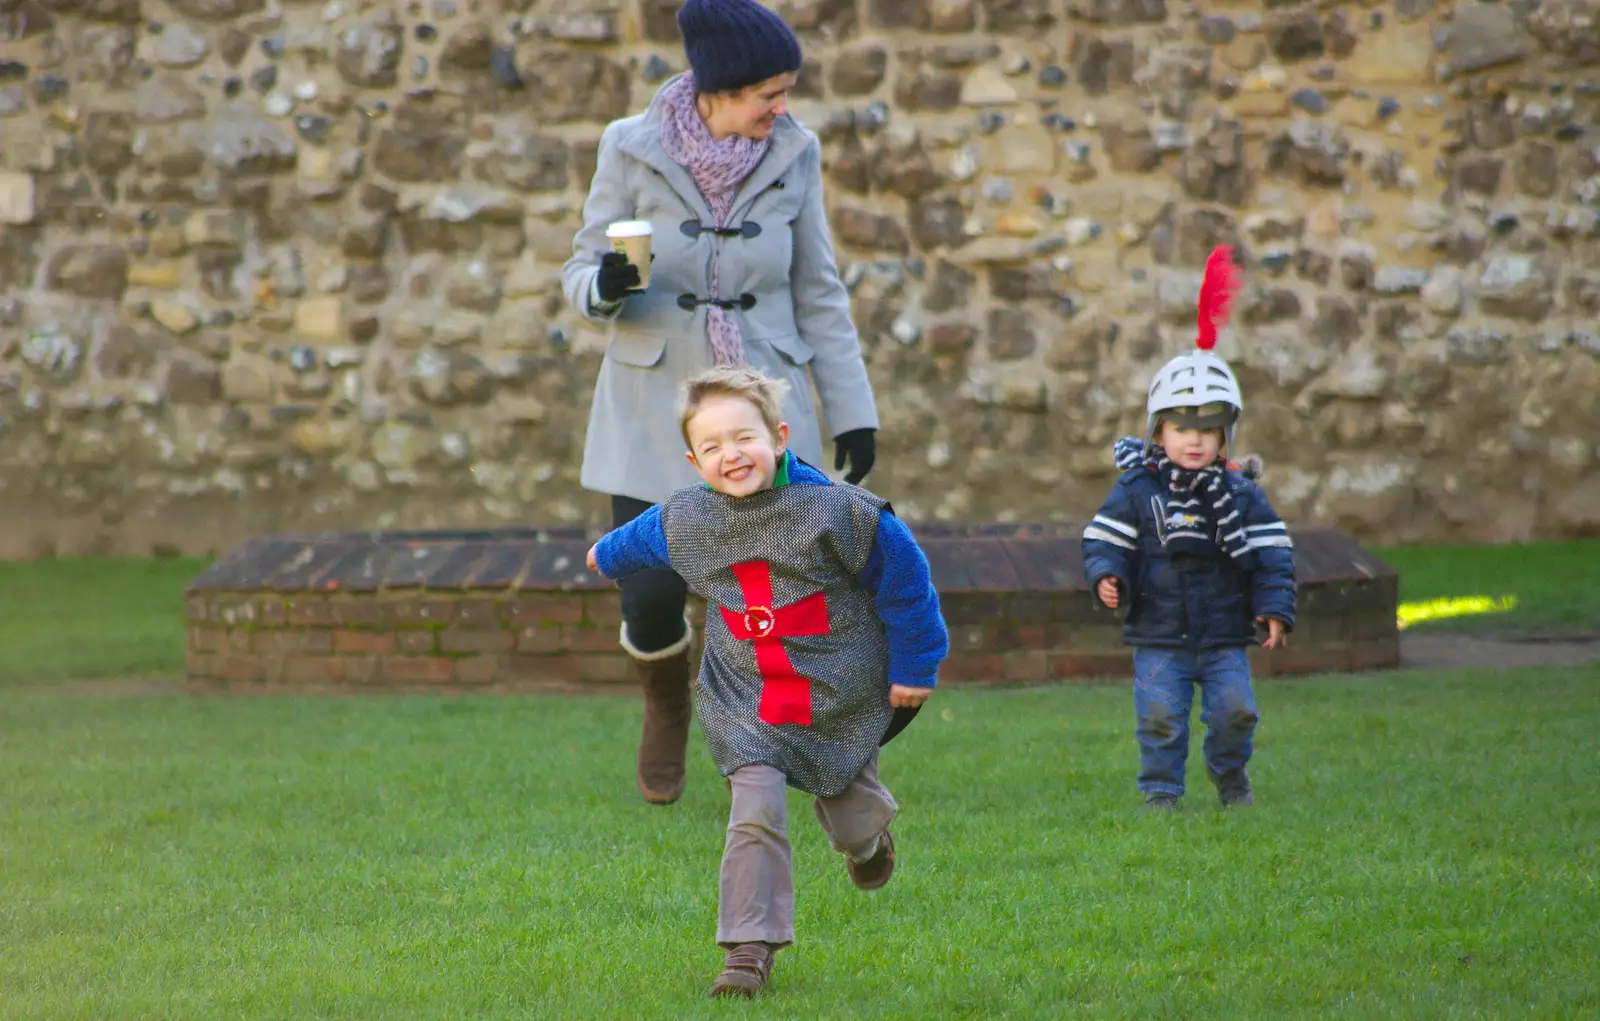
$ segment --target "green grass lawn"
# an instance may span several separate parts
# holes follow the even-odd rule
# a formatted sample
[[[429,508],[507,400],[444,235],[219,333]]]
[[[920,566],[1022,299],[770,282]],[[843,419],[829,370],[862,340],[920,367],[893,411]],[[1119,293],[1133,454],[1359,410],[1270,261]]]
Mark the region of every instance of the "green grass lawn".
[[[1382,548],[1373,550],[1401,574],[1402,619],[1410,612],[1424,618],[1410,625],[1420,630],[1529,632],[1600,631],[1600,540],[1524,544]]]
[[[855,892],[799,795],[790,800],[799,904],[799,945],[779,955],[771,996],[753,1005],[704,999],[721,957],[711,941],[726,794],[696,733],[690,787],[680,805],[654,809],[637,799],[630,774],[639,707],[633,700],[565,697],[261,698],[69,694],[41,686],[0,698],[0,1009],[4,1018],[798,1018],[1592,1018],[1600,1006],[1600,804],[1592,745],[1600,714],[1600,667],[1262,683],[1256,809],[1221,813],[1193,760],[1189,803],[1175,816],[1148,816],[1137,805],[1130,696],[1122,687],[942,692],[885,757],[884,777],[903,805],[895,830],[902,868],[883,892]]]
[[[205,569],[207,561],[199,559],[66,558],[26,562],[0,562],[0,684],[182,672],[185,647],[182,592],[185,586]]]

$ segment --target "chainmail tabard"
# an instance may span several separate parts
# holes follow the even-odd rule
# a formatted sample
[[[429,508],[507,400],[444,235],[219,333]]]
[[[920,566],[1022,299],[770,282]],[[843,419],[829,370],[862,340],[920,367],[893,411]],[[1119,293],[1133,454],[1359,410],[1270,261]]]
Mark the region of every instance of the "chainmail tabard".
[[[673,567],[707,603],[704,657],[696,689],[698,714],[718,768],[725,777],[745,765],[764,764],[783,771],[793,787],[823,798],[842,793],[876,750],[893,713],[888,697],[888,644],[869,592],[854,581],[872,553],[883,502],[854,486],[798,484],[783,486],[745,498],[733,498],[702,488],[680,490],[662,506],[662,522]],[[732,566],[754,561],[768,564],[775,612],[820,592],[826,600],[827,633],[780,638],[794,671],[810,682],[812,723],[769,725],[758,716],[763,683],[753,641],[738,638],[729,629],[720,608],[742,615],[750,608]]]

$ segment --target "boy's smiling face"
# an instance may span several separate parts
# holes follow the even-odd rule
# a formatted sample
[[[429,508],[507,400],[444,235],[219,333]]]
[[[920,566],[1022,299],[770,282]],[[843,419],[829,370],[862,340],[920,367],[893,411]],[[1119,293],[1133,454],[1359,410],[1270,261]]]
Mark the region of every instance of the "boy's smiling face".
[[[1163,419],[1157,440],[1172,461],[1185,470],[1195,470],[1207,467],[1217,459],[1222,447],[1222,430],[1185,428]]]
[[[786,423],[779,423],[776,436],[769,430],[758,408],[748,400],[732,396],[714,396],[704,401],[686,425],[690,446],[687,456],[705,482],[715,491],[734,497],[746,497],[772,487],[775,481],[777,460],[786,450],[788,431]]]

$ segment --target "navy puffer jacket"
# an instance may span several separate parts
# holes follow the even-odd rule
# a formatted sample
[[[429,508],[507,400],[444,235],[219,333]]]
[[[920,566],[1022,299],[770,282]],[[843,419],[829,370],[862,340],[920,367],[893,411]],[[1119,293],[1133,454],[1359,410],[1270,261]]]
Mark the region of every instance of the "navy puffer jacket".
[[[1228,471],[1229,489],[1244,521],[1250,551],[1240,564],[1218,549],[1214,557],[1169,555],[1164,542],[1168,489],[1154,471],[1142,466],[1123,473],[1105,504],[1084,531],[1085,572],[1092,590],[1107,575],[1120,581],[1125,643],[1129,645],[1204,650],[1252,645],[1257,641],[1255,618],[1276,618],[1292,631],[1295,613],[1296,589],[1292,539],[1261,488],[1238,471]]]

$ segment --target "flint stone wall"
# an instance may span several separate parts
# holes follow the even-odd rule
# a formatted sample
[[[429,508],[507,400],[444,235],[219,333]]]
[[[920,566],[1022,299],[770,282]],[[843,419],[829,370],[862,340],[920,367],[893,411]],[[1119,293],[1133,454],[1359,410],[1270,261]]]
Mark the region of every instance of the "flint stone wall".
[[[875,485],[911,520],[1082,521],[1111,483],[1110,442],[1140,426],[1150,371],[1191,342],[1199,269],[1213,244],[1238,244],[1250,280],[1221,350],[1238,368],[1248,401],[1240,447],[1266,457],[1269,492],[1290,521],[1336,527],[1369,542],[1600,534],[1600,225],[1600,3],[1175,3],[1167,0],[789,0],[778,7],[803,34],[808,58],[793,110],[825,139],[831,218],[884,417]],[[251,534],[303,530],[601,524],[606,504],[576,485],[587,403],[602,344],[566,309],[557,289],[605,121],[638,110],[682,60],[670,0],[282,4],[263,0],[0,0],[0,554],[226,549]]]

